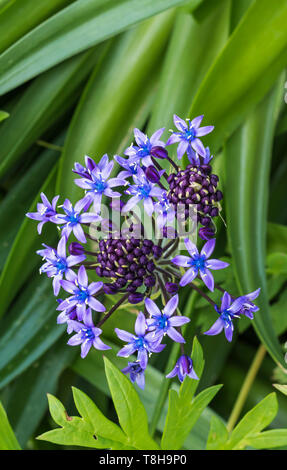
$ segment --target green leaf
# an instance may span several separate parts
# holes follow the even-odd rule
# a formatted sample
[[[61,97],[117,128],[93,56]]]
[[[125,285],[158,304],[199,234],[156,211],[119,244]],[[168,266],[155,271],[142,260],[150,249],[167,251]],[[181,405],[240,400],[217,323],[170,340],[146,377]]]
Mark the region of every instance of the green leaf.
[[[247,114],[265,95],[287,63],[287,31],[286,27],[287,17],[287,5],[285,0],[280,0],[273,2],[266,0],[255,0],[230,38],[222,52],[216,60],[206,76],[195,98],[190,111],[190,117],[205,113],[205,122],[215,125],[215,131],[206,138],[205,142],[215,151],[221,146],[226,138],[240,125]]]
[[[271,393],[246,414],[234,429],[229,440],[224,447],[227,450],[240,450],[247,446],[250,438],[261,431],[271,423],[277,414],[278,408],[277,398],[275,393]]]
[[[51,395],[48,395],[49,407],[50,412],[53,419],[62,428],[47,432],[37,437],[37,439],[51,442],[63,445],[71,445],[95,448],[102,448],[94,437],[92,428],[90,423],[79,417],[70,417],[62,404],[57,398]]]
[[[54,166],[59,155],[59,152],[52,150],[45,150],[31,167],[27,170],[23,176],[10,190],[5,198],[0,204],[0,216],[2,223],[0,238],[0,270],[2,270],[12,244],[22,223],[25,219],[25,215],[44,182],[47,176]],[[61,139],[57,139],[55,143],[63,143],[63,135]],[[13,206],[13,211],[10,210]]]
[[[186,0],[108,0],[78,0],[46,21],[21,39],[0,56],[0,95],[16,87],[62,61],[121,32],[134,24],[173,7],[184,4]]]
[[[57,305],[51,287],[51,280],[45,279],[39,277],[29,284],[29,286],[16,301],[8,316],[1,320],[1,324],[0,347],[1,351],[0,362],[0,388],[6,385],[13,379],[25,370],[49,348],[63,333],[64,329],[56,323],[57,314],[56,309]]]
[[[278,336],[282,334],[286,331],[287,327],[287,290],[285,289],[276,302],[271,305],[271,313],[275,331]]]
[[[147,96],[156,79],[155,73],[167,42],[173,18],[173,12],[167,12],[146,22],[112,42],[106,56],[101,66],[96,68],[83,94],[69,129],[59,170],[57,185],[57,192],[74,200],[83,192],[73,183],[74,175],[71,171],[75,161],[83,162],[84,156],[88,154],[99,159],[103,153],[114,153],[123,149],[123,136],[131,137],[131,130],[135,123],[137,112],[137,107],[142,108]]]
[[[287,254],[279,252],[281,253],[275,252],[277,253],[271,253],[271,254],[267,256],[267,271],[268,273],[277,275],[282,274],[287,274]]]
[[[275,384],[272,385],[278,390],[285,395],[287,395],[287,385]]]
[[[203,22],[199,23],[194,19],[192,15],[180,10],[176,17],[172,35],[165,58],[161,73],[159,86],[148,127],[150,133],[164,126],[168,129],[173,125],[172,117],[175,112],[180,116],[186,116],[196,93],[206,73],[216,57],[222,49],[228,37],[229,27],[230,5],[229,0],[224,0],[221,4],[216,6],[206,17]],[[164,136],[168,136],[167,129]]]
[[[73,386],[73,395],[76,407],[79,412],[84,419],[89,422],[93,430],[94,434],[99,435],[104,438],[125,444],[127,444],[127,437],[119,427],[114,423],[105,417],[92,400],[84,393],[78,389]]]
[[[148,426],[147,415],[143,405],[140,400],[133,386],[127,377],[120,371],[106,358],[104,358],[106,375],[115,408],[116,409],[120,425],[127,436],[129,444],[137,449],[148,450],[158,449],[157,445],[150,436],[148,430]]]
[[[35,2],[35,0],[8,0],[0,3],[0,22],[1,26],[0,49],[0,53],[2,52],[17,40],[48,17],[55,13],[70,3],[75,0],[52,0]]]
[[[161,443],[161,447],[166,450],[174,450],[181,449],[188,435],[205,408],[217,393],[221,387],[221,385],[208,388],[204,390],[194,398],[194,394],[199,381],[186,377],[182,385],[178,394],[175,390],[170,390],[169,395],[169,408]],[[192,358],[196,372],[199,378],[202,373],[204,364],[202,354],[202,350],[199,343],[195,337],[193,346]]]
[[[41,238],[38,234],[35,226],[35,222],[26,217],[19,230],[16,238],[10,251],[2,273],[0,277],[0,288],[1,294],[0,313],[0,317],[2,316],[17,293],[20,288],[25,282],[28,277],[40,261],[36,251],[41,245]],[[55,195],[55,176],[57,168],[55,166],[42,187],[40,192],[44,192],[49,199]],[[53,231],[54,227],[48,227],[43,231],[45,234],[45,243],[48,243],[56,238]],[[38,203],[40,198],[40,194],[38,194],[29,211],[34,212]],[[21,276],[18,275],[21,271]]]
[[[21,449],[17,440],[10,425],[5,411],[0,401],[0,450],[21,450]]]
[[[259,297],[256,301],[260,309],[252,323],[258,335],[273,358],[285,366],[280,346],[273,327],[269,310],[266,282],[265,266],[268,188],[271,154],[275,126],[281,95],[282,85],[281,80],[275,88],[250,115],[243,126],[228,140],[225,151],[226,171],[226,183],[225,192],[227,203],[227,226],[231,250],[233,257],[233,265],[239,286],[242,293],[247,293],[261,287],[261,292]],[[258,164],[258,155],[260,155],[260,164]]]
[[[3,121],[9,117],[9,113],[0,110],[0,122]]]
[[[144,409],[131,384],[125,376],[108,361],[106,360],[105,364],[109,383],[116,408],[119,414],[119,421],[126,427],[124,404],[118,402],[119,395],[115,392],[115,387],[124,390],[124,395],[119,399],[122,401],[131,400],[130,406],[137,404],[133,411],[132,421],[139,426],[133,429],[134,435],[127,435],[114,423],[106,418],[103,414],[86,394],[73,387],[73,394],[76,406],[82,418],[76,417],[70,417],[67,413],[62,403],[55,397],[48,395],[50,413],[54,420],[61,428],[42,434],[38,439],[65,445],[72,445],[99,448],[124,449],[158,449],[156,443],[152,440],[148,434],[147,425],[147,420]]]
[[[77,90],[86,78],[101,54],[101,47],[95,51],[92,50],[68,61],[43,75],[33,82],[28,88],[12,111],[10,118],[0,128],[0,179],[4,176],[11,167],[15,165],[26,150],[72,106],[77,97]]]
[[[219,450],[223,449],[225,443],[227,442],[229,435],[225,425],[222,420],[218,417],[217,416],[213,416],[211,420],[210,431],[208,437],[206,448],[206,450]]]
[[[287,227],[283,225],[269,222],[267,225],[267,249],[268,253],[272,253],[278,251],[285,253],[287,244]]]
[[[73,364],[72,369],[104,394],[110,397],[111,393],[108,387],[105,374],[104,362],[102,357],[96,350],[91,350],[89,354],[84,361],[80,358]],[[164,377],[162,373],[150,365],[146,370],[146,383],[144,391],[137,387],[138,394],[148,414],[149,421],[153,415],[155,403],[154,396],[154,391],[159,389]],[[186,447],[189,449],[204,449],[209,428],[210,420],[213,415],[213,411],[207,408],[202,414],[190,434],[186,440]],[[112,360],[115,365],[120,369],[126,366],[126,359],[115,356],[115,354],[120,348],[109,341],[104,341],[113,349],[105,352],[105,356]],[[164,427],[164,420],[162,417],[156,426],[159,431],[163,431]],[[163,407],[162,414],[163,418],[168,411],[168,403],[166,402]],[[175,382],[174,389],[179,391],[179,386]],[[97,372],[95,375],[95,369]]]
[[[247,439],[247,445],[253,447],[257,449],[266,449],[282,447],[287,445],[287,429],[275,429],[277,430],[272,430],[261,433],[255,436],[252,436]]]
[[[48,350],[41,358],[37,360],[9,386],[9,392],[6,407],[10,420],[12,426],[21,446],[26,446],[28,440],[38,427],[46,411],[47,407],[46,392],[53,393],[57,390],[59,378],[63,371],[74,359],[77,354],[76,348],[68,348],[66,342],[66,337],[61,339]]]

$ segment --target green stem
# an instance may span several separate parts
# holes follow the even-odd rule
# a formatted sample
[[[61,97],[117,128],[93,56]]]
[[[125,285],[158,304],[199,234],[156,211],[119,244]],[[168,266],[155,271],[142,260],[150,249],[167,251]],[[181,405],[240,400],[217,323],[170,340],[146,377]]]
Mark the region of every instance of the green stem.
[[[261,344],[258,349],[256,354],[247,374],[240,391],[237,398],[229,419],[227,424],[227,428],[230,433],[232,431],[240,415],[250,390],[258,372],[266,353],[265,347]]]
[[[53,144],[50,143],[42,140],[38,140],[37,143],[38,146],[44,147],[48,149],[57,151],[61,152],[63,151],[63,147]]]
[[[150,432],[152,437],[156,431],[158,422],[160,418],[167,396],[171,380],[165,377],[171,370],[174,366],[180,351],[181,346],[180,343],[173,343],[170,355],[165,368],[164,374],[158,395],[157,400],[155,404],[154,411],[151,422],[150,427]],[[186,316],[190,317],[191,313],[192,313],[197,294],[196,292],[192,292],[190,299],[190,303],[188,307],[191,311]],[[184,334],[187,325],[183,325],[183,333]]]

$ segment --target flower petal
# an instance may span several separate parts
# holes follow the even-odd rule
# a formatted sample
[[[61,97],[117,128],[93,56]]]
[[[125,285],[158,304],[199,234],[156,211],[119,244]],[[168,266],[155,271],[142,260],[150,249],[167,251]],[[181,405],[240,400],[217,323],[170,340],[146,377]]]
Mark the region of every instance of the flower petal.
[[[184,274],[180,281],[180,285],[183,286],[184,286],[193,281],[197,275],[198,274],[198,270],[196,267],[192,267]]]
[[[170,299],[167,303],[163,310],[163,313],[169,317],[174,313],[178,305],[179,299],[178,293],[172,297]]]
[[[223,330],[224,326],[224,323],[222,319],[220,318],[218,318],[214,324],[211,327],[208,331],[204,332],[205,335],[211,335],[211,336],[219,334]]]

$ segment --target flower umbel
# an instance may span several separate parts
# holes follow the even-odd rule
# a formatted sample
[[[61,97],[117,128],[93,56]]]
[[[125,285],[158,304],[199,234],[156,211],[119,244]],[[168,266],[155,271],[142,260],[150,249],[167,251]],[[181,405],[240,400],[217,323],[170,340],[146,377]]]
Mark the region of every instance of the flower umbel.
[[[135,330],[131,332],[121,329],[115,318],[115,333],[125,344],[117,355],[126,358],[136,355],[121,371],[142,389],[145,384],[145,372],[150,356],[161,352],[171,340],[180,344],[181,354],[168,378],[178,377],[181,383],[186,377],[197,380],[192,358],[184,353],[191,341],[188,325],[190,312],[184,310],[188,293],[194,291],[217,312],[218,318],[205,335],[213,336],[224,330],[228,342],[232,340],[235,320],[243,316],[252,320],[255,312],[259,310],[253,301],[258,297],[260,290],[235,298],[225,290],[225,280],[217,284],[215,271],[228,267],[229,262],[211,258],[216,244],[216,227],[215,222],[220,214],[223,195],[219,188],[219,177],[212,172],[211,164],[213,157],[209,148],[204,146],[202,138],[213,130],[213,126],[201,127],[202,115],[186,121],[174,114],[174,122],[177,129],[166,142],[162,139],[164,128],[158,129],[150,138],[138,129],[134,129],[135,144],[131,144],[122,155],[115,155],[112,161],[106,153],[96,161],[86,154],[82,163],[76,162],[73,170],[78,176],[74,183],[83,189],[83,197],[77,201],[66,199],[58,206],[59,196],[53,197],[51,204],[43,192],[36,212],[29,212],[26,216],[38,222],[38,232],[41,233],[44,225],[49,222],[58,228],[61,237],[55,248],[45,244],[37,252],[45,260],[40,270],[53,280],[53,288],[58,304],[57,324],[64,325],[70,337],[69,346],[81,345],[81,357],[85,358],[92,347],[98,350],[111,349],[100,337],[105,335],[105,323],[122,307],[126,313],[135,315]],[[216,290],[223,293],[220,309],[209,295]],[[181,159],[186,153],[190,163],[184,167]],[[176,155],[171,154],[173,143],[178,143]],[[182,239],[188,253],[180,253]],[[147,230],[149,223],[154,233],[149,234]],[[197,234],[201,239],[199,248],[196,241]],[[119,175],[111,177],[117,168]],[[163,306],[158,305],[160,296]],[[184,297],[180,296],[184,287]],[[108,204],[103,204],[108,197]]]

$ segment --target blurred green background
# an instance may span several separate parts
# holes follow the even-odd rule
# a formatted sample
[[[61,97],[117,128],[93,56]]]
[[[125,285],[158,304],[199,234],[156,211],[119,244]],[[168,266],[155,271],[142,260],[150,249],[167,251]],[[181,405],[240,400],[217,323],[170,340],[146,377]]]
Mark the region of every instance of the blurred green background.
[[[34,210],[42,190],[49,198],[58,193],[75,201],[79,194],[70,168],[87,154],[97,160],[106,152],[111,156],[124,150],[132,142],[134,126],[151,133],[159,127],[171,128],[174,112],[184,118],[205,114],[204,123],[215,125],[215,131],[204,140],[214,155],[214,170],[219,176],[223,194],[223,221],[218,222],[217,256],[232,257],[228,280],[218,273],[216,281],[237,295],[261,288],[260,309],[253,323],[241,320],[232,344],[227,343],[223,334],[213,338],[200,335],[214,322],[214,314],[207,305],[185,288],[181,297],[182,314],[191,314],[190,339],[196,333],[203,348],[206,362],[200,389],[215,383],[224,383],[223,387],[211,404],[212,410],[228,420],[253,360],[253,376],[241,411],[245,412],[273,390],[272,383],[287,383],[284,357],[287,326],[287,211],[286,196],[287,160],[286,156],[287,128],[287,0],[101,0],[0,0],[0,367],[0,397],[21,447],[32,449],[58,447],[38,441],[34,437],[52,426],[47,409],[46,392],[55,394],[73,411],[71,385],[75,385],[88,393],[108,417],[114,418],[101,355],[91,351],[85,360],[79,359],[79,351],[66,346],[66,329],[56,325],[56,306],[49,280],[39,276],[39,257],[34,253],[43,243],[55,243],[55,233],[45,226],[44,236],[38,237],[34,222],[25,218],[25,213]],[[140,395],[152,421],[166,365],[170,347],[157,358],[153,358],[147,374],[147,387]],[[117,341],[112,328],[132,329],[134,311],[118,311],[104,331],[105,338],[114,345],[113,353],[107,355],[120,366],[126,363],[115,357]],[[188,448],[204,448],[208,432],[211,411],[207,410],[192,431]],[[279,395],[279,414],[271,426],[287,428],[287,397]],[[159,419],[158,431],[164,423]]]

